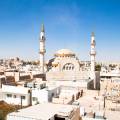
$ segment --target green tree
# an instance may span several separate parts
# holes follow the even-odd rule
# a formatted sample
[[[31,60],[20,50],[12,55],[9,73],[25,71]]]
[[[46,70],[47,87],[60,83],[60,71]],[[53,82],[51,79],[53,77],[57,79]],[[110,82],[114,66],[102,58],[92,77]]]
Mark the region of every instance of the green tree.
[[[97,64],[95,67],[95,71],[101,71],[101,65]]]
[[[5,118],[2,110],[0,110],[0,120],[4,120],[4,118]]]

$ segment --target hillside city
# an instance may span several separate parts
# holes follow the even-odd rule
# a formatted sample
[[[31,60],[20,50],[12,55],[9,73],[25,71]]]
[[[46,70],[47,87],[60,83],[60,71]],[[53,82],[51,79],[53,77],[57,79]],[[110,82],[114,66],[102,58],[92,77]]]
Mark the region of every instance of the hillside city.
[[[119,110],[120,112],[120,62],[97,62],[96,59],[97,51],[96,53],[97,41],[97,37],[93,31],[89,37],[90,45],[90,49],[89,53],[90,61],[83,61],[79,60],[78,56],[71,50],[66,48],[56,51],[53,58],[51,57],[50,61],[45,61],[45,55],[47,54],[46,47],[46,41],[47,41],[46,37],[44,24],[42,24],[40,33],[39,38],[39,60],[33,61],[26,61],[19,58],[0,59],[0,120],[106,120],[120,120]]]

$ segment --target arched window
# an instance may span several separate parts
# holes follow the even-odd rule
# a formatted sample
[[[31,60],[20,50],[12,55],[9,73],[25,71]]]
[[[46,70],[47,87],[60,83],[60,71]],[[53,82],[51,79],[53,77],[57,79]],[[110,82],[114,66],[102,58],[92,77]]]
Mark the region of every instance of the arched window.
[[[72,71],[74,68],[74,66],[72,66]]]
[[[66,66],[66,70],[68,70],[68,66]]]
[[[69,70],[71,70],[71,66],[70,65]]]
[[[74,65],[72,63],[68,63],[64,65],[62,70],[69,71],[67,70],[71,71],[69,70],[74,70]]]

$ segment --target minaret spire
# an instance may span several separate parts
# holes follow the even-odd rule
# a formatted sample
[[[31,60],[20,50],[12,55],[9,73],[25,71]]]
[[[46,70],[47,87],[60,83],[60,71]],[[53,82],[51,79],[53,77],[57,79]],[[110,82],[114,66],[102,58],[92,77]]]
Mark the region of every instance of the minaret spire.
[[[45,32],[44,25],[43,23],[41,27],[41,32]]]
[[[40,36],[39,40],[40,38],[40,52],[39,50],[40,58],[40,71],[43,75],[44,73],[44,69],[45,59],[44,61],[45,57],[44,59],[45,55],[45,51],[46,53],[45,46],[45,42],[46,38],[45,37],[45,33],[44,24],[42,24],[41,29]]]

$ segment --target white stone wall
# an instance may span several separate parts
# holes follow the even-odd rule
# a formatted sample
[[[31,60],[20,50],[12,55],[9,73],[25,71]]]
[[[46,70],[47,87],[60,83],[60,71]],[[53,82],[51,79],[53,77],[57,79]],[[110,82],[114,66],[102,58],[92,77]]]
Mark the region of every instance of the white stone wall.
[[[28,106],[30,103],[30,95],[28,94],[26,95],[22,94],[24,95],[10,93],[3,93],[3,100],[8,103],[10,104],[17,105],[21,105],[21,96],[24,96],[25,98],[26,99],[22,99],[22,106]],[[10,97],[6,96],[9,95],[8,94],[12,96]],[[17,97],[14,97],[15,96]]]
[[[30,93],[28,92],[29,90],[29,88],[25,88],[21,86],[16,86],[2,85],[2,96],[3,98],[2,99],[8,103],[10,104],[21,105],[21,96],[24,96],[24,99],[22,99],[22,105],[25,106],[29,105],[30,103]]]
[[[48,90],[47,92],[44,88],[43,90],[35,89],[36,90],[32,90],[32,105],[39,103],[43,103],[48,102]],[[36,98],[36,100],[33,100],[33,98]]]

